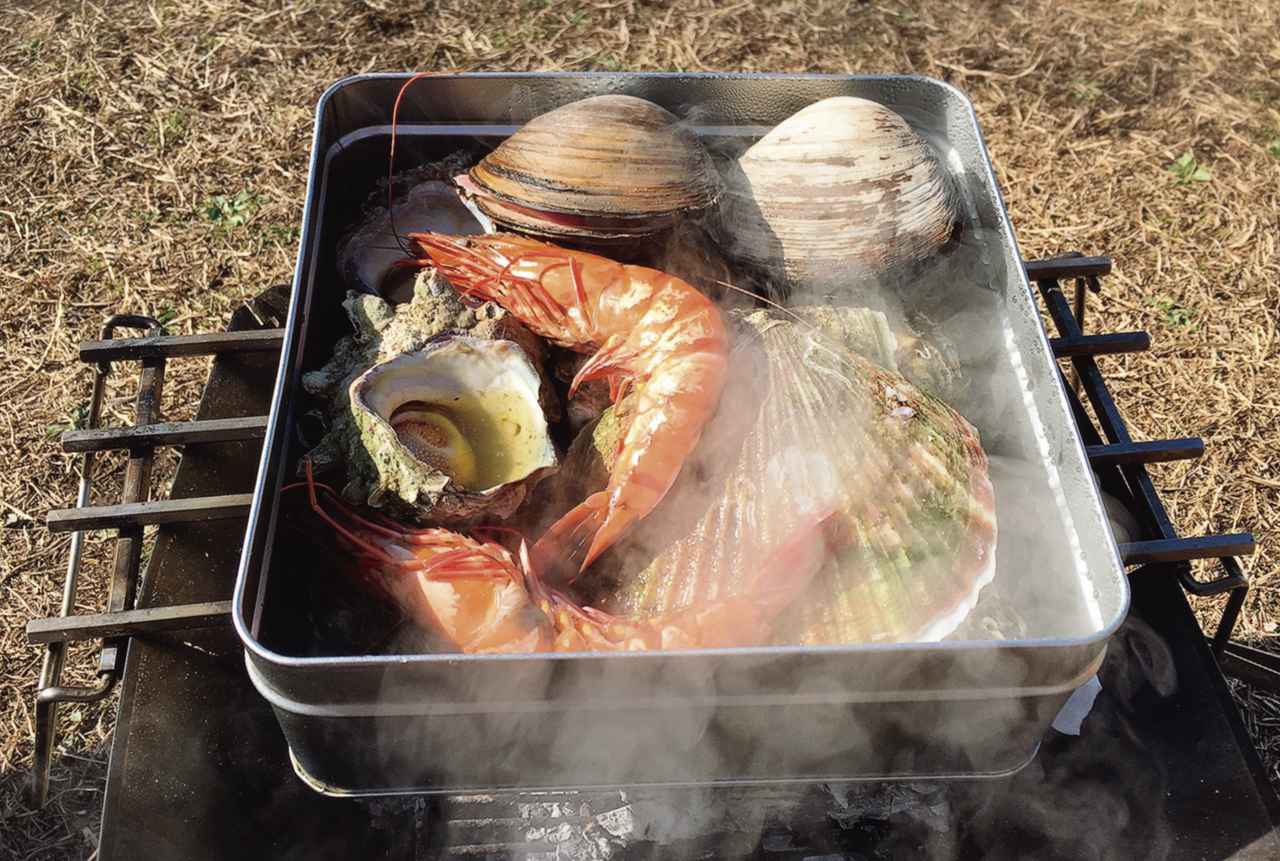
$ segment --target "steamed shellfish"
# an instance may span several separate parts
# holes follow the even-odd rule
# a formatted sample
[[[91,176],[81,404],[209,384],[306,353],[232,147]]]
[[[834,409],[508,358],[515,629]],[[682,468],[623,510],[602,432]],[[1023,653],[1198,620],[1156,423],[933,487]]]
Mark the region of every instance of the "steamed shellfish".
[[[439,522],[463,521],[481,514],[508,518],[524,499],[527,491],[558,464],[539,399],[540,375],[519,346],[509,341],[453,336],[374,366],[355,380],[350,386],[350,408],[364,448],[373,462],[379,480],[367,502],[377,508],[394,498]]]
[[[929,258],[950,238],[956,218],[955,203],[945,171],[927,144],[899,114],[877,103],[855,97],[835,97],[812,104],[778,125],[741,156],[721,207],[729,252],[789,287],[825,288],[874,278],[893,267]]]
[[[959,624],[993,575],[996,534],[993,491],[976,431],[953,409],[869,360],[836,348],[808,327],[755,312],[742,321],[720,412],[709,424],[690,465],[657,512],[604,563],[612,587],[595,596],[610,612],[652,616],[723,600],[750,588],[749,571],[795,537],[812,513],[834,510],[831,560],[773,627],[776,643],[892,642],[939,639]]]
[[[531,119],[458,181],[481,211],[505,229],[549,239],[574,239],[595,242],[626,242],[669,229],[683,213],[704,211],[715,203],[720,193],[719,177],[700,141],[668,111],[641,98],[608,94],[571,103]]]
[[[397,237],[397,231],[401,234],[410,231],[439,231],[455,234],[471,235],[483,232],[481,225],[460,199],[456,190],[445,181],[431,180],[415,184],[391,209],[379,208],[339,246],[338,270],[351,290],[380,296],[394,305],[412,300],[414,287],[414,272],[395,266],[407,256]]]

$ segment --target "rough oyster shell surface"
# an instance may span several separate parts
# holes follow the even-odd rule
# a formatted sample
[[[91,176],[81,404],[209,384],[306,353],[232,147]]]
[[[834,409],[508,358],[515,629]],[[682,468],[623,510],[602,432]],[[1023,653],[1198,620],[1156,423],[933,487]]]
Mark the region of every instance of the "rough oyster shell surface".
[[[773,636],[778,643],[836,643],[940,640],[960,623],[994,573],[996,531],[993,491],[976,431],[952,408],[915,388],[902,377],[815,334],[809,327],[756,312],[739,321],[730,377],[717,414],[704,431],[703,440],[661,506],[609,557],[604,558],[599,596],[612,612],[649,617],[747,592],[760,565],[821,513],[834,510],[832,555],[824,569],[776,623]]]
[[[627,241],[668,229],[681,213],[703,211],[717,202],[721,183],[708,153],[696,136],[671,113],[647,100],[625,95],[605,95],[573,102],[530,120],[469,171],[463,183],[482,212],[506,228],[543,237]]]
[[[508,518],[525,498],[526,491],[558,464],[539,399],[540,375],[519,346],[509,341],[447,336],[421,349],[375,365],[351,383],[349,395],[350,409],[365,450],[373,462],[379,480],[366,501],[380,508],[390,495],[441,522],[462,521],[481,515]]]
[[[741,156],[723,199],[722,218],[729,253],[792,287],[823,288],[873,279],[890,268],[930,257],[950,238],[956,218],[955,200],[947,175],[927,142],[897,113],[873,101],[852,97],[835,97],[812,104],[775,127]]]

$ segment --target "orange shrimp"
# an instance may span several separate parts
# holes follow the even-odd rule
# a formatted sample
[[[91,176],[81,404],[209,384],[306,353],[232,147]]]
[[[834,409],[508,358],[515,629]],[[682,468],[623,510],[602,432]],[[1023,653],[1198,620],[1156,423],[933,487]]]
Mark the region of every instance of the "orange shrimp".
[[[464,298],[495,301],[540,336],[578,352],[593,353],[572,382],[570,396],[583,381],[608,378],[615,403],[630,385],[637,394],[608,488],[588,497],[554,524],[534,547],[534,558],[544,565],[581,560],[580,573],[637,521],[649,514],[668,492],[718,404],[726,375],[727,334],[717,306],[694,287],[671,275],[645,267],[624,265],[600,256],[503,233],[475,238],[414,233],[408,235],[412,249],[424,256],[407,265],[434,265]]]
[[[413,529],[381,516],[365,517],[350,509],[332,487],[314,481],[310,460],[305,461],[306,480],[283,489],[307,487],[311,509],[356,553],[362,578],[389,597],[419,626],[445,639],[462,652],[536,652],[546,650],[554,639],[547,615],[532,604],[523,568],[496,542],[474,540],[450,530],[435,528]],[[320,493],[325,495],[337,513],[331,514],[320,502]]]
[[[480,541],[440,528],[409,528],[377,514],[366,517],[349,508],[331,487],[313,480],[310,461],[306,461],[306,480],[284,490],[306,487],[311,508],[354,552],[362,578],[387,594],[414,622],[466,653],[529,653],[551,651],[617,651],[744,646],[766,642],[773,619],[802,593],[828,557],[828,514],[810,519],[763,562],[745,593],[653,618],[618,617],[576,603],[571,597],[547,585],[538,575],[523,539],[516,555],[495,541]],[[319,502],[322,494],[328,501],[329,508]]]

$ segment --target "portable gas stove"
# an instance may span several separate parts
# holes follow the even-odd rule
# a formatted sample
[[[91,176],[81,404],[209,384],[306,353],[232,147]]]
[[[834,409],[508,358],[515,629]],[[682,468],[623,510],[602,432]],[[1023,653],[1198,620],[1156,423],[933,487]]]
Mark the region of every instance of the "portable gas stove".
[[[1100,485],[1128,514],[1120,545],[1133,587],[1132,607],[1100,670],[1101,689],[1077,736],[1051,730],[1033,763],[1011,777],[993,780],[538,792],[361,800],[324,796],[298,778],[272,710],[249,683],[239,641],[230,626],[230,601],[279,351],[284,293],[271,290],[236,313],[226,334],[169,337],[148,317],[112,317],[99,341],[83,344],[80,358],[96,368],[89,428],[64,435],[64,449],[86,456],[78,507],[49,513],[49,529],[74,533],[62,616],[29,624],[29,640],[46,648],[38,695],[33,797],[44,800],[58,703],[98,700],[123,681],[105,798],[100,859],[510,857],[514,858],[725,857],[792,858],[971,857],[1280,858],[1279,805],[1231,699],[1221,671],[1280,690],[1280,668],[1274,658],[1230,641],[1248,584],[1234,557],[1253,550],[1251,535],[1178,537],[1144,464],[1199,456],[1200,439],[1133,442],[1094,357],[1148,348],[1146,333],[1083,334],[1085,299],[1111,267],[1109,259],[1074,256],[1025,264],[1060,335],[1050,341],[1056,355],[1074,366],[1068,397]],[[106,613],[72,617],[82,529],[117,530],[115,564]],[[216,355],[196,421],[165,424],[157,411],[166,363],[172,358]],[[136,427],[106,430],[96,426],[105,376],[127,361],[141,363]],[[86,507],[95,451],[129,450],[120,504]],[[99,684],[86,690],[59,686],[66,642],[102,640]],[[169,500],[145,500],[153,450],[162,445],[184,446]],[[1206,640],[1190,609],[1187,596],[1229,595],[1216,633]],[[146,573],[139,576],[144,525],[161,525]],[[1220,573],[1209,582],[1192,577],[1193,559],[1218,559]],[[1074,309],[1059,283],[1075,281]],[[115,337],[125,328],[145,330],[143,337]],[[1080,398],[1081,390],[1099,421],[1095,427]]]

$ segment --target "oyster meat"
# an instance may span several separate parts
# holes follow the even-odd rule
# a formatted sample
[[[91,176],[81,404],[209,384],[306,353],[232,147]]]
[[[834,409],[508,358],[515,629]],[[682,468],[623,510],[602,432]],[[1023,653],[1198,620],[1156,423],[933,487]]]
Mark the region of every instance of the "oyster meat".
[[[996,530],[993,491],[977,433],[963,417],[898,374],[836,344],[806,325],[756,312],[734,316],[737,333],[730,375],[718,412],[684,471],[658,509],[606,558],[588,596],[615,613],[649,617],[750,592],[754,571],[817,517],[830,515],[829,560],[823,569],[774,624],[775,643],[832,643],[940,640],[960,623],[994,573]],[[595,439],[604,436],[599,426],[589,429]],[[591,455],[599,446],[579,447]],[[564,472],[578,469],[571,459]]]
[[[466,521],[480,514],[508,518],[522,502],[528,489],[557,465],[557,457],[539,401],[540,375],[519,346],[509,341],[446,336],[417,351],[404,354],[370,368],[350,385],[349,405],[364,448],[380,480],[367,502],[379,508],[387,494],[430,514],[440,522]]]
[[[764,272],[783,287],[825,290],[873,280],[892,268],[921,261],[936,253],[951,236],[956,219],[955,201],[947,175],[926,141],[899,114],[877,103],[855,97],[835,97],[810,105],[777,126],[740,156],[723,200],[722,221],[728,253]]]
[[[718,200],[720,179],[703,144],[668,111],[644,99],[622,95],[605,95],[573,102],[530,120],[457,181],[479,209],[502,228],[539,237],[605,243],[628,242],[669,229],[682,214],[705,211]]]

